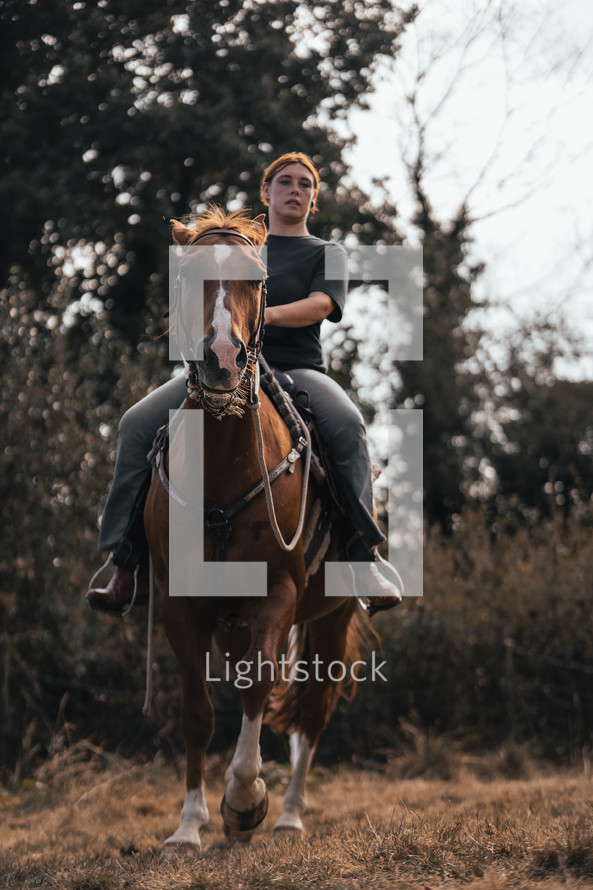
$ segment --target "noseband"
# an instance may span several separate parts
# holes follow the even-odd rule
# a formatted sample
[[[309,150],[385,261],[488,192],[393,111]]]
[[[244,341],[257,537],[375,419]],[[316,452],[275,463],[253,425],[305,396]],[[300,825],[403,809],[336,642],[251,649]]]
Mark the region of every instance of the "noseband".
[[[258,401],[259,379],[259,370],[258,359],[263,343],[267,289],[265,276],[262,280],[259,312],[257,326],[247,345],[247,362],[239,383],[224,405],[220,406],[220,399],[222,394],[204,389],[194,362],[188,362],[189,370],[186,383],[189,397],[196,401],[218,419],[231,414],[243,416],[245,404],[255,405]],[[236,230],[224,228],[211,228],[197,235],[186,246],[193,246],[204,237],[212,235],[233,236],[241,239],[250,247],[259,259],[259,254],[256,245],[246,236]]]

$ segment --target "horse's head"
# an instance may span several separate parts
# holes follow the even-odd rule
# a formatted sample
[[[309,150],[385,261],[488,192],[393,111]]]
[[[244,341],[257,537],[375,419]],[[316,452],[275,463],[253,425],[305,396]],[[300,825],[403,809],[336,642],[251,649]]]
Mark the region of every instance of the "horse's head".
[[[206,408],[219,415],[236,408],[238,391],[244,403],[246,377],[257,359],[263,333],[266,268],[260,256],[260,250],[268,234],[262,216],[250,221],[243,213],[225,214],[220,208],[213,208],[188,226],[173,220],[173,238],[176,244],[188,246],[179,262],[179,277],[175,324],[183,344],[182,352],[188,367],[189,393]],[[199,293],[203,291],[203,305]]]

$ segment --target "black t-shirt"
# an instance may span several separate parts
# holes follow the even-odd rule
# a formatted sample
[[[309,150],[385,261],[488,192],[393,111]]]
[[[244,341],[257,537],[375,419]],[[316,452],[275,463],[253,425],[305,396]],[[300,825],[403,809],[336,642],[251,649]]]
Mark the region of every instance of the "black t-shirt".
[[[320,291],[329,295],[336,304],[328,319],[336,323],[341,319],[347,290],[347,275],[346,252],[342,246],[334,242],[328,242],[311,235],[301,236],[287,236],[269,235],[267,240],[268,288],[268,305],[273,306],[283,305],[307,298],[313,291]],[[311,325],[295,328],[266,325],[262,353],[270,365],[286,370],[299,367],[327,372],[323,359],[320,338],[321,321]],[[343,278],[339,280],[325,280],[325,254],[326,248],[343,270]]]

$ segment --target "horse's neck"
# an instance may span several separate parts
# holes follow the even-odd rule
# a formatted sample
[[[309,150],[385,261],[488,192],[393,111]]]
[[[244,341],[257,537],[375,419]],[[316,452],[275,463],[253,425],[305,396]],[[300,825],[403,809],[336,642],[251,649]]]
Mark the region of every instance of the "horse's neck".
[[[206,460],[216,463],[221,459],[226,459],[231,454],[235,459],[238,454],[246,457],[256,453],[257,443],[253,418],[250,409],[246,409],[244,414],[240,417],[231,415],[218,420],[204,411],[204,424],[205,456]]]
[[[257,440],[253,418],[250,409],[246,409],[242,417],[231,415],[218,420],[204,410],[204,429],[203,444],[204,466],[204,497],[207,506],[223,506],[242,496],[261,477],[257,454]],[[193,409],[197,407],[194,403],[185,406]]]

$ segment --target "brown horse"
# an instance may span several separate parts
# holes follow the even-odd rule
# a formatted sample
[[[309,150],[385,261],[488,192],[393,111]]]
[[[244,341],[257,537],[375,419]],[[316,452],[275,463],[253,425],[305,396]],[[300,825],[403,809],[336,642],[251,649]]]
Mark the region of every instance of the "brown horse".
[[[187,577],[187,596],[170,594],[169,495],[158,476],[153,481],[145,507],[145,526],[162,603],[164,627],[181,669],[183,695],[181,724],[187,755],[186,793],[179,827],[165,843],[165,853],[201,851],[200,829],[208,819],[204,790],[205,752],[213,732],[214,716],[208,688],[212,643],[240,673],[243,719],[235,752],[226,775],[226,789],[221,808],[225,832],[230,839],[248,840],[267,812],[267,792],[262,778],[259,739],[264,714],[274,729],[289,732],[293,775],[274,831],[302,832],[306,778],[319,739],[337,700],[342,672],[326,669],[333,663],[350,664],[357,655],[358,630],[357,601],[353,596],[324,597],[324,567],[307,580],[301,535],[292,550],[282,548],[272,530],[265,496],[259,493],[233,519],[232,533],[224,537],[224,558],[232,562],[267,564],[267,590],[226,592],[223,597],[203,587],[203,577]],[[260,391],[253,411],[244,403],[257,389],[255,365],[261,337],[265,296],[265,269],[259,255],[267,233],[261,217],[254,220],[213,208],[188,226],[173,222],[173,239],[177,245],[219,246],[220,281],[207,276],[203,284],[203,340],[200,353],[187,361],[189,394],[181,415],[203,407],[204,511],[234,503],[261,479],[255,413],[259,418],[267,468],[276,467],[294,448],[290,433],[266,394]],[[282,536],[293,536],[298,525],[304,461],[297,459],[290,472],[282,472],[273,484],[273,499]],[[234,248],[260,270],[254,280],[238,280],[224,268]],[[221,557],[221,531],[214,526],[203,531],[205,566]],[[293,670],[279,670],[279,652],[290,636]],[[189,300],[187,275],[181,274],[179,301]],[[301,641],[298,676],[293,669],[298,629]],[[312,483],[306,501],[307,512],[316,498]],[[331,548],[326,559],[338,559]],[[183,257],[181,265],[191,262],[191,256]]]

